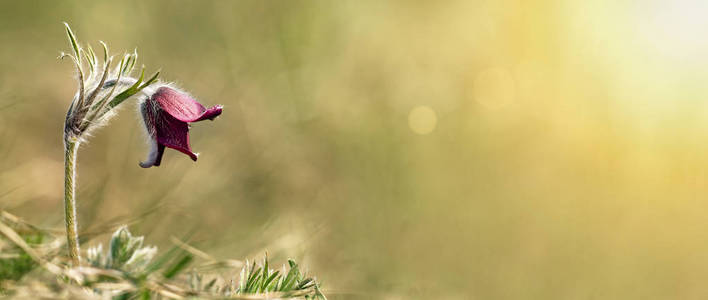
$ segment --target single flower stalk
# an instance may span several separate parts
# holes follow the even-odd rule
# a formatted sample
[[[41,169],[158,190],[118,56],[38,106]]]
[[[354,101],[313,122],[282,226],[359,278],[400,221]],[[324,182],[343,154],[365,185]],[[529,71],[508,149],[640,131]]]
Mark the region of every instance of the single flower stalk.
[[[69,54],[62,53],[61,58],[68,57],[72,59],[77,70],[78,89],[67,112],[63,133],[65,157],[65,192],[64,196],[67,243],[70,257],[74,266],[80,265],[80,250],[78,240],[78,226],[76,218],[76,174],[77,152],[80,145],[95,130],[105,125],[115,113],[115,108],[126,100],[134,96],[142,98],[141,105],[142,116],[150,137],[154,142],[154,148],[146,162],[140,164],[144,167],[159,166],[164,147],[176,149],[189,155],[196,161],[196,155],[190,149],[188,135],[188,123],[208,119],[213,119],[221,113],[221,105],[206,109],[187,94],[165,84],[157,84],[158,71],[150,79],[144,80],[144,66],[138,78],[131,77],[137,58],[137,52],[125,54],[116,66],[112,67],[114,56],[109,56],[106,44],[101,42],[103,49],[103,62],[99,61],[91,47],[83,48],[77,43],[75,36],[69,26],[65,23],[67,33],[73,53]]]
[[[65,220],[69,255],[74,266],[78,266],[80,262],[80,256],[76,207],[76,174],[77,152],[80,145],[90,134],[94,130],[106,124],[110,117],[114,115],[114,109],[125,100],[138,93],[151,84],[156,81],[159,72],[154,74],[150,79],[144,81],[144,67],[138,80],[131,77],[137,58],[137,53],[125,54],[118,65],[112,68],[114,57],[108,55],[108,48],[105,43],[101,42],[103,50],[103,62],[99,61],[93,49],[89,46],[85,49],[80,47],[69,25],[65,23],[66,30],[72,50],[71,54],[61,53],[61,58],[70,57],[76,68],[78,85],[77,91],[66,114],[63,137],[65,157],[65,192],[64,196],[65,212]]]

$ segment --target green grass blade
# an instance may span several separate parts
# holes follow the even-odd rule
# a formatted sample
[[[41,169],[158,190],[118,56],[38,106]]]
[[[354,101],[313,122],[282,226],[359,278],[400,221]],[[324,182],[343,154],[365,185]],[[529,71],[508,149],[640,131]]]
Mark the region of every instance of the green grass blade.
[[[203,290],[208,291],[210,291],[214,286],[217,280],[218,279],[214,278],[208,283],[204,286]]]
[[[267,278],[264,282],[262,286],[262,291],[269,291],[269,290],[271,283],[278,282],[273,280],[279,275],[279,271],[275,271],[274,273]]]
[[[311,286],[312,285],[308,286],[307,287],[308,283],[314,283],[312,278],[306,278],[300,282],[296,288],[296,289],[301,290],[301,289],[305,289]]]
[[[164,254],[160,256],[151,263],[146,269],[146,274],[148,274],[156,271],[163,267],[164,265],[179,253],[182,249],[176,246],[173,246]]]
[[[163,274],[164,278],[170,279],[177,275],[180,272],[189,265],[193,259],[193,257],[191,254],[187,254],[184,256],[166,270]]]
[[[295,268],[291,268],[288,273],[281,286],[280,287],[279,291],[287,291],[291,290],[296,280],[297,274],[298,273],[297,266],[295,263]]]

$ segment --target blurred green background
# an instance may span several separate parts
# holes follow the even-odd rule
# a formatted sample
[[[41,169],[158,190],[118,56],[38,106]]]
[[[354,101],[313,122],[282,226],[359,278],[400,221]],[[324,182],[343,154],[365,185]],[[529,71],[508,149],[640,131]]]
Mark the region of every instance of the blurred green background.
[[[267,249],[276,264],[295,257],[322,281],[331,298],[548,299],[705,299],[708,295],[708,188],[706,181],[708,138],[708,38],[708,7],[702,1],[536,1],[3,1],[0,10],[0,207],[42,226],[62,229],[62,127],[66,109],[76,88],[71,63],[56,58],[69,48],[61,21],[69,22],[82,43],[107,42],[115,55],[136,48],[149,73],[162,69],[161,79],[176,82],[206,105],[224,104],[224,114],[215,121],[194,124],[191,135],[193,149],[202,154],[196,164],[176,151],[167,151],[161,167],[144,170],[137,165],[147,152],[133,100],[123,106],[121,114],[83,146],[79,155],[79,221],[83,231],[135,218],[130,229],[165,249],[171,236],[191,236],[190,243],[218,258],[253,258]]]

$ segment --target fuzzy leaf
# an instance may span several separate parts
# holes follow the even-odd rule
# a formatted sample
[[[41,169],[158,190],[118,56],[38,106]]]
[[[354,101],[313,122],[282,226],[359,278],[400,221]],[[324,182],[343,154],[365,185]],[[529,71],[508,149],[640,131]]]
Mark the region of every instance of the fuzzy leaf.
[[[102,45],[104,56],[104,61],[107,61],[108,59],[108,47],[105,42],[101,41],[98,42]]]
[[[64,22],[64,23],[68,37],[69,37],[72,48],[74,51],[75,57],[79,60],[81,56],[80,53],[80,49],[77,43],[75,36],[68,23]]]
[[[143,241],[143,237],[133,237],[125,226],[123,226],[116,231],[111,239],[109,249],[110,249],[109,260],[112,268],[121,268],[129,261],[136,251],[142,247]]]
[[[141,74],[137,81],[130,87],[114,97],[108,104],[108,108],[113,108],[121,103],[125,100],[139,92],[141,90],[139,87],[142,82],[144,78],[144,67],[141,72]]]

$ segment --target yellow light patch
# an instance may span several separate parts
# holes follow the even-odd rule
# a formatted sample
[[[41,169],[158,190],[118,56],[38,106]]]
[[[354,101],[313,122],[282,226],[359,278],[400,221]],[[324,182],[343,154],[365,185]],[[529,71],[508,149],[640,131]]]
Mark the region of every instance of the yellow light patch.
[[[427,106],[417,106],[411,110],[408,117],[408,121],[410,129],[415,133],[423,135],[431,133],[436,127],[437,123],[437,116],[434,110]]]

